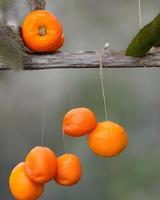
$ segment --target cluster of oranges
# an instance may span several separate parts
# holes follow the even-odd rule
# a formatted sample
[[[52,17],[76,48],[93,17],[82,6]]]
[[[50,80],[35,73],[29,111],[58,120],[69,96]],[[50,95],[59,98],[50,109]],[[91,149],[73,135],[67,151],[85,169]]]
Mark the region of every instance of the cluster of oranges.
[[[24,162],[19,163],[12,171],[10,175],[9,182],[11,192],[15,198],[15,199],[20,200],[36,200],[42,195],[44,188],[45,183],[50,182],[48,181],[55,180],[59,185],[70,186],[76,184],[80,180],[81,176],[81,164],[80,159],[76,156],[72,154],[64,154],[57,158],[55,154],[52,150],[47,147],[37,146],[32,149],[27,155]]]
[[[14,197],[19,200],[35,200],[39,198],[43,192],[45,183],[54,180],[59,184],[65,186],[70,186],[75,184],[81,179],[82,169],[80,159],[76,156],[72,154],[64,154],[60,157],[56,157],[55,153],[47,147],[37,146],[32,149],[27,155],[24,162],[22,162],[15,167],[11,173],[9,180],[10,189]],[[109,121],[102,122],[98,123],[94,114],[90,109],[86,108],[75,108],[66,113],[63,120],[63,132],[68,135],[74,137],[78,137],[88,135],[88,143],[90,148],[97,154],[101,156],[110,157],[118,155],[128,144],[128,138],[126,133],[124,129],[119,125],[113,122]]]

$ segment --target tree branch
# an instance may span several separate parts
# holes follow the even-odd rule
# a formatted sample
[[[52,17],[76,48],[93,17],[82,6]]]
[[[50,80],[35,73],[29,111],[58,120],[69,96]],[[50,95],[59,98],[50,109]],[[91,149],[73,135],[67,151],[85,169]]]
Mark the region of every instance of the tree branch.
[[[43,53],[39,54],[36,54],[27,49],[24,45],[18,33],[17,34],[17,42],[21,46],[22,52],[23,53],[19,52],[21,60],[22,65],[24,70],[31,70],[54,69],[60,69],[65,68],[63,69],[68,69],[75,68],[73,69],[86,68],[99,68],[100,58],[100,54],[101,52],[99,50],[95,51],[86,51],[72,52],[74,53],[68,52],[62,52],[64,51],[53,53],[47,54]],[[107,50],[104,55],[103,62],[103,67],[106,68],[133,68],[156,67],[160,67],[160,48],[151,54],[151,53],[146,56],[141,58],[127,57],[125,56],[123,51],[117,52],[109,51]],[[0,70],[6,70],[13,69],[12,65],[4,61],[4,59],[0,59]],[[5,35],[6,33],[9,37],[14,38],[15,31],[12,30],[10,26],[6,32],[6,27],[0,27],[1,31],[5,30]],[[0,47],[2,42],[3,41],[0,41]],[[10,60],[9,56],[8,55],[8,60]]]

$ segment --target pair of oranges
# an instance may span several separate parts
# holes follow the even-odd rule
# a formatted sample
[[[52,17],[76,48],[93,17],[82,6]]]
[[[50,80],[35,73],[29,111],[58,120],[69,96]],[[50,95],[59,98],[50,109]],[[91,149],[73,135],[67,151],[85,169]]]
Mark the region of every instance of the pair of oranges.
[[[54,52],[61,48],[64,42],[64,36],[62,27],[61,23],[54,14],[46,10],[37,10],[30,12],[25,18],[24,23],[23,21],[21,28],[22,38],[26,46],[30,49],[35,52]]]
[[[76,156],[72,154],[64,154],[57,158],[55,154],[52,150],[47,147],[37,146],[30,151],[27,155],[24,162],[22,162],[15,167],[12,171],[9,180],[10,189],[15,199],[20,200],[35,200],[39,198],[42,194],[44,190],[44,184],[54,179],[59,185],[69,186],[73,185],[79,181],[81,176],[81,164],[80,159]]]
[[[75,137],[79,137],[81,136],[88,135],[88,144],[91,150],[95,153],[101,156],[108,157],[112,157],[118,155],[127,146],[128,142],[128,138],[126,133],[122,126],[121,126],[116,123],[110,121],[98,122],[97,123],[96,118],[93,112],[87,108],[75,108],[68,112],[64,117],[63,126],[63,130],[65,134]]]

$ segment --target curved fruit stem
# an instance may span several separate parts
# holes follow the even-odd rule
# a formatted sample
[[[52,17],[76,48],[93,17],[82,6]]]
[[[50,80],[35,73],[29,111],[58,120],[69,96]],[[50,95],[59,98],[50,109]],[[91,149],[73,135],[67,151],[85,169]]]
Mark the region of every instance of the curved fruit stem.
[[[44,10],[46,5],[46,1],[44,0],[30,0],[31,11],[32,10]]]

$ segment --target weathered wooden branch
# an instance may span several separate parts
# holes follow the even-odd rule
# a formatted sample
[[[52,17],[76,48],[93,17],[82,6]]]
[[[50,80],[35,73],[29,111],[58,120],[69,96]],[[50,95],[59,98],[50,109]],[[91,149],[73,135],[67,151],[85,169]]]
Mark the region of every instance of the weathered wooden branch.
[[[100,55],[100,51],[99,50],[95,51],[81,51],[72,53],[68,52],[59,51],[59,52],[47,54],[36,54],[27,49],[24,45],[19,34],[17,32],[17,35],[16,42],[19,42],[20,46],[21,46],[22,54],[20,58],[22,59],[21,62],[24,70],[30,70],[53,69],[60,69],[65,68],[63,69],[68,69],[75,68],[73,69],[86,68],[99,68]],[[106,51],[104,56],[103,65],[104,68],[132,68],[155,67],[160,67],[160,50],[159,53],[157,48],[156,51],[151,54],[149,54],[145,57],[141,58],[126,57],[123,51],[117,52],[110,51]],[[12,69],[12,66],[9,66],[7,62],[2,62],[0,58],[0,70],[7,70]],[[15,35],[15,30],[11,29],[11,27],[8,27],[8,30],[4,33],[7,34],[14,39],[11,40],[15,40],[13,36],[11,35]],[[4,27],[0,27],[0,32],[3,32]],[[3,41],[0,41],[0,47],[2,42]],[[11,47],[12,49],[13,47],[13,43]],[[5,31],[6,31],[6,27],[5,26]],[[10,59],[9,56],[8,59]],[[19,37],[18,41],[17,40]]]

